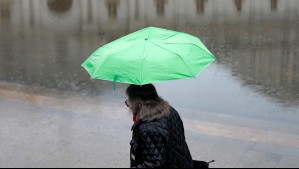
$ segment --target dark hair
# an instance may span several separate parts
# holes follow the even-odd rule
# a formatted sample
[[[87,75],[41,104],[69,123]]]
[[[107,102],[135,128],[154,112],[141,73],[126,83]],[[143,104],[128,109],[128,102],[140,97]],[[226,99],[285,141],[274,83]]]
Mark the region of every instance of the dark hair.
[[[145,85],[141,86],[135,85],[131,85],[128,87],[126,92],[130,102],[132,111],[133,111],[133,114],[137,116],[138,120],[147,121],[152,121],[156,119],[160,119],[162,117],[169,115],[170,111],[170,107],[168,103],[159,96],[154,85],[150,84]]]

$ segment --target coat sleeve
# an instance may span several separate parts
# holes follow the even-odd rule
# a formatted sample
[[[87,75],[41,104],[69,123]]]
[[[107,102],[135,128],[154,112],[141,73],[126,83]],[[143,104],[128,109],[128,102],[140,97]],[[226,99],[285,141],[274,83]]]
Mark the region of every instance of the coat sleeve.
[[[142,132],[140,133],[141,153],[143,161],[142,163],[137,165],[136,168],[160,168],[164,166],[165,166],[167,153],[166,150],[166,146],[164,137],[161,133],[157,132],[147,131],[146,132]]]

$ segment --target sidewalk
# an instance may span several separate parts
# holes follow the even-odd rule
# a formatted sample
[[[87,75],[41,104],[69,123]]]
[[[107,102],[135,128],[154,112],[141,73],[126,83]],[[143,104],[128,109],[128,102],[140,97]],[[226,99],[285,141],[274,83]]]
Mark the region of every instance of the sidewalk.
[[[129,167],[129,144],[131,137],[131,129],[132,122],[128,111],[123,102],[124,98],[111,96],[104,100],[103,98],[86,96],[82,94],[28,86],[3,82],[0,83],[0,167],[49,167],[53,168],[60,167],[71,167],[75,168],[82,167],[92,168],[101,167]],[[177,108],[182,115],[186,130],[186,137],[194,159],[207,160],[217,160],[211,167],[290,167],[299,167],[299,126],[278,124],[270,121],[264,121],[256,119],[245,119],[237,117],[206,112],[197,112],[181,108]],[[197,119],[186,118],[183,113],[197,113]]]

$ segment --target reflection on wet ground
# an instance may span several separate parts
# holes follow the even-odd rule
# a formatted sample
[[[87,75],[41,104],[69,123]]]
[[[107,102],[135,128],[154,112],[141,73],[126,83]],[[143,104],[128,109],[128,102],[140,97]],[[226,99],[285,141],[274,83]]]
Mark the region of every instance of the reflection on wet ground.
[[[108,90],[111,86],[108,82],[91,81],[79,66],[86,57],[97,48],[109,42],[126,34],[149,25],[169,28],[194,34],[201,38],[218,59],[216,63],[231,71],[232,78],[238,77],[243,85],[250,86],[251,89],[288,105],[299,106],[299,93],[298,42],[298,1],[287,0],[283,2],[275,0],[267,1],[252,1],[248,2],[240,0],[230,2],[202,1],[204,0],[188,1],[182,6],[182,1],[177,0],[169,2],[164,0],[142,1],[127,1],[109,0],[89,1],[69,0],[59,1],[55,0],[27,1],[2,0],[0,5],[1,23],[1,55],[0,80],[7,81],[82,92]]]
[[[212,127],[210,131],[201,126],[197,126],[198,130],[205,134],[211,134],[215,136],[225,136],[230,130],[237,131],[231,135],[231,139],[257,141],[267,144],[276,144],[298,148],[297,142],[299,113],[299,36],[299,0],[271,0],[267,1],[253,0],[249,1],[241,0],[226,1],[210,0],[145,0],[21,0],[0,0],[0,107],[3,112],[5,105],[10,105],[10,102],[35,106],[46,107],[44,111],[49,111],[48,107],[55,110],[81,112],[89,114],[93,111],[107,111],[109,106],[115,107],[114,114],[120,111],[118,105],[123,104],[125,84],[118,84],[117,96],[113,95],[112,83],[98,80],[91,80],[85,70],[79,66],[97,48],[122,36],[148,26],[156,26],[185,32],[198,36],[218,59],[195,80],[186,80],[156,84],[161,95],[183,111],[182,116],[188,120],[187,128],[192,131],[197,124],[193,120]],[[221,123],[223,130],[212,130],[218,127],[208,122]],[[115,117],[105,113],[101,115],[115,120]],[[277,132],[268,134],[268,130],[276,130]],[[250,151],[247,156],[256,156]],[[252,134],[258,133],[257,140]],[[278,140],[276,136],[287,138]],[[256,131],[252,126],[262,130]],[[241,135],[246,132],[250,135]]]

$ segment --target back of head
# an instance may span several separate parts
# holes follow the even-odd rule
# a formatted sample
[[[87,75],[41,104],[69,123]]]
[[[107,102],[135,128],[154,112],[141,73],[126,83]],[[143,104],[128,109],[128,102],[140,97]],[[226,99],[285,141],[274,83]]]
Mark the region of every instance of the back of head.
[[[158,119],[169,114],[170,110],[170,106],[169,106],[168,102],[164,101],[158,94],[155,87],[151,84],[141,86],[137,85],[130,85],[127,90],[127,95],[129,98],[130,103],[130,107],[133,113],[133,114],[137,116],[138,120],[147,121],[152,121],[156,119]]]
[[[137,85],[130,85],[127,90],[127,94],[130,100],[140,100],[144,102],[152,100],[159,100],[159,96],[158,95],[155,87],[151,84],[148,84],[146,85],[141,86]]]

